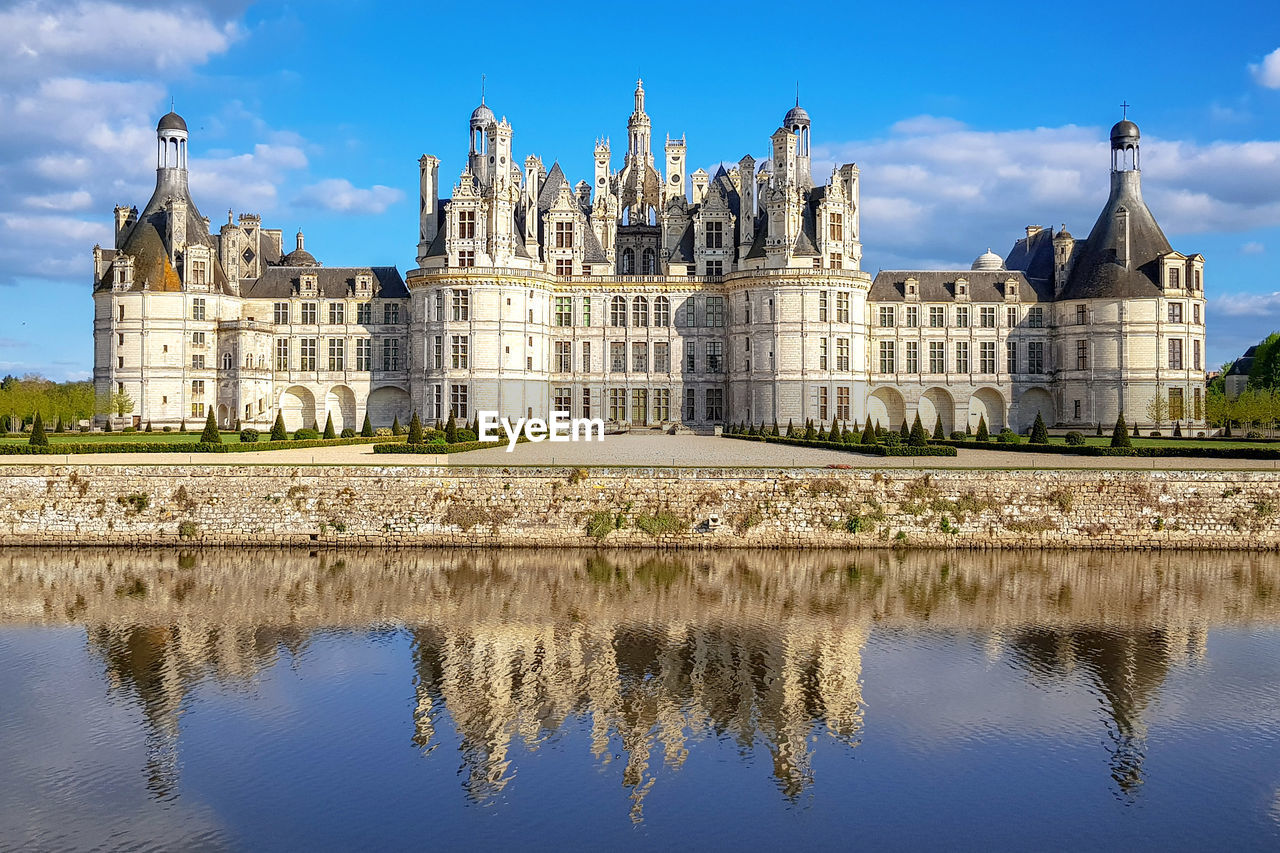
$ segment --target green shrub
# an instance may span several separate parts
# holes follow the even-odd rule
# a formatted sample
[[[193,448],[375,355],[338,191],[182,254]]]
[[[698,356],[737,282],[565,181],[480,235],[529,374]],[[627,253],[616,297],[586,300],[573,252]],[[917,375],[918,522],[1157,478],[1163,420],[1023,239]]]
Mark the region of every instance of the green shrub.
[[[1038,412],[1030,434],[1030,443],[1035,444],[1048,444],[1049,440],[1046,426],[1040,413]]]
[[[990,436],[984,415],[980,415],[980,418],[975,436],[975,440],[981,442],[986,442],[990,440]]]
[[[195,538],[197,531],[197,526],[193,521],[187,520],[182,520],[178,526],[178,535],[181,540],[189,540]]]
[[[240,430],[239,437],[240,442],[245,444],[254,443],[259,440],[259,433],[256,429],[250,428]]]
[[[968,434],[965,432],[956,430],[950,433],[950,440],[955,441],[963,441],[968,438]]]
[[[348,427],[341,430],[340,437],[345,439],[348,438],[353,438],[357,436],[357,431],[353,428]]]
[[[639,515],[634,520],[635,527],[653,536],[658,536],[664,534],[681,532],[687,530],[689,524],[668,511],[660,511],[653,515]]]
[[[162,432],[165,433],[169,433],[172,431],[172,427],[166,425],[162,428]]]
[[[862,433],[861,440],[861,445],[874,445],[878,444],[876,432],[873,428],[870,420],[869,419]]]
[[[294,441],[309,441],[318,440],[321,438],[320,434],[317,430],[309,428],[302,428],[295,431],[293,437]]]
[[[44,429],[41,414],[37,412],[34,419],[28,445],[34,447],[48,447],[49,443],[47,436]]]
[[[1018,435],[1008,428],[1003,428],[996,438],[996,442],[1004,444],[1021,444],[1023,440],[1021,436]],[[1047,439],[1044,443],[1047,443]]]
[[[1251,430],[1245,433],[1245,438],[1250,440],[1259,439],[1263,439],[1263,434],[1259,431]]]
[[[217,426],[212,406],[208,411],[205,425],[200,438],[200,443],[214,444],[221,443],[221,438]]]
[[[924,428],[918,412],[910,430],[908,442],[911,446],[926,446],[928,442],[928,435]]]
[[[932,436],[933,440],[941,441],[945,439],[946,435],[940,413],[936,418],[935,425]]]
[[[373,437],[375,434],[374,429],[372,426],[369,414],[366,412],[360,434],[363,437]]]
[[[415,411],[412,416],[409,428],[407,443],[416,445],[425,443],[425,438],[422,425],[417,412]]]
[[[391,437],[393,434],[392,429],[388,427],[378,428],[374,431],[374,437]]]
[[[463,428],[456,431],[456,441],[460,443],[474,442],[478,440],[477,434],[469,428]]]
[[[1071,431],[1066,434],[1065,439],[1065,443],[1069,446],[1077,447],[1086,445],[1086,440],[1083,434],[1077,431]]]
[[[393,424],[391,428],[391,432],[393,436],[398,436],[403,433],[403,429],[398,419],[398,415],[393,417]]]
[[[1122,411],[1121,412],[1114,427],[1110,444],[1111,448],[1130,448],[1132,445]]]
[[[136,428],[130,426],[122,429],[122,433],[127,434],[135,433],[137,432]]]
[[[270,441],[284,441],[288,440],[288,434],[284,422],[282,412],[278,412],[271,431],[270,436]]]
[[[332,439],[337,438],[331,413],[328,413],[322,436],[325,439]]]
[[[446,442],[452,444],[457,442],[457,434],[458,426],[451,410],[444,429]]]

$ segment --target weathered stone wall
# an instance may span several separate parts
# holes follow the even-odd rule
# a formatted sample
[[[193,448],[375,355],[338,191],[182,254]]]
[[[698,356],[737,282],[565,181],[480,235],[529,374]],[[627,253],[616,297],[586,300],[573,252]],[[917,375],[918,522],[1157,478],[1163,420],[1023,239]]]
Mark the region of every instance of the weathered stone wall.
[[[197,466],[32,466],[0,470],[0,544],[307,544],[714,547],[928,547],[1241,548],[1270,549],[1280,546],[1280,473],[1217,471],[1065,471],[596,468],[477,468]]]

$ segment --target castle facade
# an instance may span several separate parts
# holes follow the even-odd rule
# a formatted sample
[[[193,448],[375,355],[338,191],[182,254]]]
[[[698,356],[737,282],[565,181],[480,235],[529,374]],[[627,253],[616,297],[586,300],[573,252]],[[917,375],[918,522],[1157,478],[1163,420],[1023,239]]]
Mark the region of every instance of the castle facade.
[[[172,112],[158,122],[156,189],[144,209],[116,208],[114,249],[94,248],[95,388],[102,396],[123,390],[134,402],[133,419],[156,427],[203,419],[212,408],[220,425],[268,427],[281,411],[290,430],[333,419],[336,429],[406,422],[415,410],[426,420],[472,417],[478,409],[525,417],[563,411],[624,426],[711,428],[729,422],[867,421],[895,427],[919,413],[926,426],[1028,429],[1038,413],[1051,425],[1078,428],[1138,419],[1156,395],[1167,401],[1169,420],[1204,423],[1204,257],[1174,252],[1141,198],[1138,127],[1126,119],[1112,129],[1111,195],[1087,239],[1033,225],[1004,258],[988,250],[964,271],[862,271],[860,170],[846,163],[815,181],[810,150],[811,118],[797,102],[771,137],[770,157],[689,172],[685,139],[665,138],[659,171],[643,85],[637,82],[621,168],[615,170],[609,140],[596,141],[593,182],[571,185],[559,165],[531,155],[516,163],[512,126],[483,103],[470,116],[467,158],[447,197],[441,197],[440,159],[426,154],[419,161],[419,235],[415,267],[402,276],[394,266],[328,267],[305,249],[302,232],[286,254],[282,234],[250,214],[232,217],[214,234],[187,190],[187,124]]]

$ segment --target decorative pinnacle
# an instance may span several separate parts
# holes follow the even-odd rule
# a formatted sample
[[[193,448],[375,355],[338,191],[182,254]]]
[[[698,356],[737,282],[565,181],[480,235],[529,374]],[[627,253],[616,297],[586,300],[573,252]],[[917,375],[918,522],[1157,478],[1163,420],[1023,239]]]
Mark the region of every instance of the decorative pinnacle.
[[[1122,108],[1122,119],[1127,119],[1127,109],[1132,105],[1128,105],[1127,100],[1121,104]]]

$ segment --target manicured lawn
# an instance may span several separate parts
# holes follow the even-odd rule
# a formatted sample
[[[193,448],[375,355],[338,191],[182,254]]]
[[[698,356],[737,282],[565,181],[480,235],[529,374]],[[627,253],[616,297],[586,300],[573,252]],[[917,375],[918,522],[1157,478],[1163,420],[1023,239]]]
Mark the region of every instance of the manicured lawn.
[[[149,433],[142,432],[126,433],[121,432],[103,433],[46,433],[51,445],[66,443],[75,443],[79,444],[115,442],[142,443],[197,443],[201,435],[200,431],[190,432],[183,434],[175,432],[167,433],[156,431]],[[239,444],[239,432],[222,432],[221,437],[224,444]],[[0,443],[17,444],[28,443],[28,436],[0,438]],[[263,440],[268,436],[262,436],[259,440]]]

